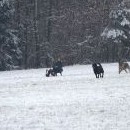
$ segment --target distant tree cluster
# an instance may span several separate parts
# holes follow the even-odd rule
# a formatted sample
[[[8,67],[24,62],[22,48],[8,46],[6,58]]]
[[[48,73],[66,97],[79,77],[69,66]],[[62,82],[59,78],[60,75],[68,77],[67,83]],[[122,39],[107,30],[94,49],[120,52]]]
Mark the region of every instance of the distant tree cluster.
[[[114,62],[118,60],[118,58],[126,58],[128,61],[130,58],[130,38],[129,34],[130,26],[130,2],[126,3],[121,0],[87,0],[85,1],[77,0],[18,0],[1,0],[0,3],[0,44],[0,70],[23,69],[34,68],[47,67],[51,67],[54,61],[59,58],[62,60],[64,65],[81,64],[86,64],[94,62]]]

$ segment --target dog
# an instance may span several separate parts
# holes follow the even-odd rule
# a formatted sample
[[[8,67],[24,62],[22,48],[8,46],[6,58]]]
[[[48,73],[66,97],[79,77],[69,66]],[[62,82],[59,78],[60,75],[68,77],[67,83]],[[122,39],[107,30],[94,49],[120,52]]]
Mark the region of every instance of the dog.
[[[122,71],[124,70],[127,74],[127,71],[128,69],[130,73],[130,67],[128,63],[127,62],[123,62],[119,61],[118,64],[119,62],[119,75],[121,72]]]
[[[100,78],[98,77],[103,78],[104,74],[104,70],[101,64],[99,63],[96,64],[95,62],[93,65],[92,63],[92,66],[94,73],[96,77],[96,78]]]
[[[46,70],[46,77],[49,77],[50,75],[53,76],[57,76],[57,73],[60,73],[61,77],[62,75],[63,69],[57,69],[59,68],[55,69],[54,68],[52,69]]]
[[[46,70],[46,77],[49,77],[50,75],[55,76],[54,70],[52,69],[48,69],[50,70]]]

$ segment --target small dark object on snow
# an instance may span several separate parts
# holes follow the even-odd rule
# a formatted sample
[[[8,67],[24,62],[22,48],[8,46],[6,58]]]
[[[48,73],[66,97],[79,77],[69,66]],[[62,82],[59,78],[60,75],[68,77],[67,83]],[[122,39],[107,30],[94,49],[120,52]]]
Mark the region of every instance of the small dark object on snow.
[[[99,63],[96,64],[95,62],[93,65],[92,63],[93,70],[95,74],[96,78],[100,78],[98,77],[103,78],[104,74],[104,71],[102,65]]]
[[[57,73],[60,73],[62,75],[63,70],[62,63],[60,59],[59,59],[55,62],[54,63],[52,67],[52,69],[46,70],[46,77],[49,77],[50,75],[53,76],[57,76]]]
[[[62,76],[63,69],[61,68],[62,69],[56,68],[54,69],[52,69],[46,70],[46,77],[49,77],[50,75],[53,76],[57,76],[57,73],[60,73]]]

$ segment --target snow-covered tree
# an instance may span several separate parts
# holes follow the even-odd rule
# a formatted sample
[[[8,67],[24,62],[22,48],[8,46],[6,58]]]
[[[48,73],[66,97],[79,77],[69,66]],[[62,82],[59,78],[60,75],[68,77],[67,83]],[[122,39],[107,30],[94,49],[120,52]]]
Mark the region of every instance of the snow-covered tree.
[[[0,70],[8,70],[13,69],[17,64],[18,66],[18,63],[21,57],[21,52],[19,48],[19,44],[18,46],[19,40],[17,36],[16,37],[17,31],[12,29],[11,26],[11,19],[13,14],[13,10],[9,2],[5,0],[2,0],[0,3]]]
[[[110,12],[109,19],[110,17],[110,22],[108,26],[105,29],[102,34],[103,38],[104,37],[108,44],[111,42],[111,45],[112,43],[114,48],[111,49],[116,50],[114,49],[118,50],[114,53],[117,53],[118,52],[117,56],[119,57],[117,58],[127,58],[127,57],[130,53],[130,10],[127,8],[126,8],[124,3],[123,2],[120,4]]]

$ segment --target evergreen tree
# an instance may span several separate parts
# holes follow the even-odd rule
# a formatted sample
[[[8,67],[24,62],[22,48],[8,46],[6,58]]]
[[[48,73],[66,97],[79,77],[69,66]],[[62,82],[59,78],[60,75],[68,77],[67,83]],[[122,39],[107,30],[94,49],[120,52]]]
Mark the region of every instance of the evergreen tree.
[[[112,52],[116,49],[115,53],[119,52],[118,53],[117,55],[119,59],[120,58],[127,58],[129,56],[130,52],[130,35],[129,37],[130,31],[130,12],[128,8],[126,8],[124,3],[122,2],[118,7],[114,8],[111,12],[109,16],[110,20],[110,22],[108,26],[107,26],[102,34],[102,35],[105,39],[106,41],[110,43],[110,41],[113,45],[112,49],[114,50],[112,51],[110,52]]]
[[[11,19],[13,14],[13,10],[9,2],[7,1],[1,1],[0,4],[0,70],[5,71],[3,70],[8,70],[13,69],[17,64],[18,66],[21,56],[21,51],[20,51],[18,43],[19,43],[18,37],[16,35],[17,32],[11,28]]]

